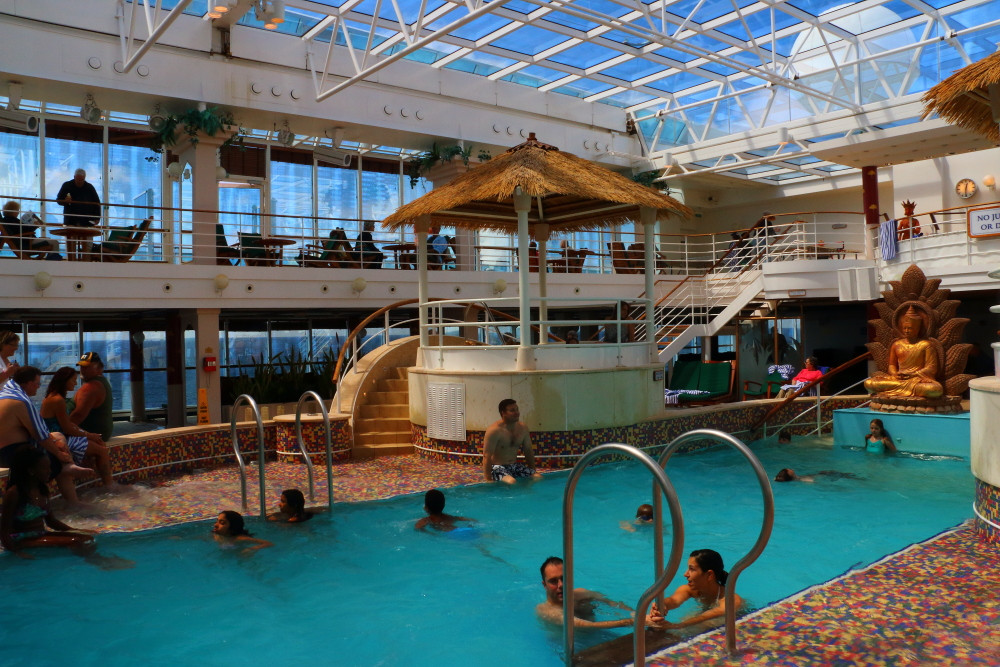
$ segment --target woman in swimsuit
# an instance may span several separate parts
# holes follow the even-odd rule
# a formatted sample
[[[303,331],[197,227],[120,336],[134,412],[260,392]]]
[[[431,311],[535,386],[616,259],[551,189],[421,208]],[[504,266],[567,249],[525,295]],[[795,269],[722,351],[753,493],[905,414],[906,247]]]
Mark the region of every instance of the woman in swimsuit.
[[[237,512],[227,510],[219,514],[212,530],[214,539],[221,544],[232,546],[246,546],[242,551],[247,553],[274,545],[269,541],[255,538],[246,530],[243,516]]]
[[[93,457],[98,472],[106,489],[113,489],[117,486],[113,479],[108,449],[100,435],[96,433],[89,433],[70,420],[66,397],[67,393],[75,389],[78,373],[74,368],[64,366],[58,369],[52,377],[40,410],[40,414],[50,431],[59,432],[66,436],[70,451],[76,465],[82,465],[85,457]],[[79,438],[87,438],[86,443]]]
[[[74,529],[60,521],[53,515],[49,507],[49,494],[48,483],[51,471],[49,458],[43,450],[32,447],[24,447],[16,454],[11,467],[7,490],[3,496],[2,513],[0,520],[0,540],[4,548],[24,558],[32,558],[30,554],[23,553],[23,549],[37,547],[68,547],[83,555],[92,555],[94,550],[94,537],[91,532]]]
[[[891,438],[885,429],[882,420],[875,418],[870,423],[870,432],[865,438],[865,450],[874,453],[888,453],[895,454],[897,450]]]
[[[667,629],[680,628],[699,624],[712,619],[724,616],[726,611],[725,586],[729,574],[723,568],[723,560],[718,552],[706,548],[691,552],[687,569],[684,575],[688,583],[679,587],[671,597],[664,599],[664,609],[660,611],[655,601],[646,622],[656,628]],[[668,611],[677,608],[692,597],[702,604],[703,612],[676,623],[665,621],[665,616]],[[738,595],[733,597],[737,609],[742,606],[743,600]]]
[[[18,335],[11,331],[5,330],[0,332],[0,387],[1,389],[19,367],[17,361],[11,361],[10,358],[19,348],[20,339]]]

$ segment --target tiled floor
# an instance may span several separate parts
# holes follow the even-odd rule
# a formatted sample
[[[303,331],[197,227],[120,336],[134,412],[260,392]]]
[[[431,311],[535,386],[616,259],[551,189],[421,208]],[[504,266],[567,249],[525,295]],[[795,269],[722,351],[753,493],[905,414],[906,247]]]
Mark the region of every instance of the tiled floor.
[[[723,654],[724,638],[720,632],[677,648],[650,661],[657,665],[883,665],[1000,665],[1000,562],[995,547],[978,542],[968,527],[962,526],[877,563],[767,609],[738,624],[740,653],[732,659]],[[212,518],[222,509],[240,509],[240,484],[235,468],[209,470],[102,499],[96,510],[66,517],[71,524],[106,531],[139,529],[158,525]],[[413,456],[383,458],[335,466],[334,479],[335,502],[354,502],[481,481],[478,467],[429,461]],[[299,464],[268,463],[269,505],[274,506],[281,488],[306,488],[306,468]],[[317,468],[316,504],[326,503],[326,476]],[[255,476],[248,481],[251,513],[256,511],[257,484]]]

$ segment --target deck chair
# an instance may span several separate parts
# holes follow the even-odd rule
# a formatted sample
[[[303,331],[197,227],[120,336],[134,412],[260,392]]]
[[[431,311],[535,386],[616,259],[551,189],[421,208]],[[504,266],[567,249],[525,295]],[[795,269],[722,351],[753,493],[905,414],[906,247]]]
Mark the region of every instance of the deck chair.
[[[240,258],[240,252],[238,247],[230,246],[222,223],[216,223],[216,249],[217,265],[231,266],[234,262],[238,263]]]
[[[638,272],[633,268],[628,256],[627,251],[623,242],[608,242],[607,245],[611,258],[613,268],[615,273],[626,274],[633,274]]]
[[[778,393],[782,384],[786,384],[788,382],[780,372],[776,372],[769,373],[763,382],[759,382],[752,380],[745,380],[743,383],[743,399],[771,398]]]
[[[240,257],[246,266],[262,266],[266,265],[267,257],[267,252],[261,241],[263,236],[258,233],[252,233],[238,232],[239,243],[238,244]]]
[[[355,264],[351,257],[352,250],[342,227],[331,230],[328,241],[327,239],[322,245],[308,244],[299,256],[299,265],[322,268],[355,268]]]
[[[58,244],[50,239],[39,238],[34,235],[34,226],[23,236],[8,234],[8,230],[4,225],[0,225],[0,251],[6,244],[18,259],[42,259],[57,254]],[[28,225],[36,222],[41,226],[41,221],[35,213],[27,212],[21,215],[23,225]]]
[[[140,246],[152,222],[152,217],[148,217],[136,226],[129,226],[124,228],[111,230],[106,240],[93,246],[89,259],[93,261],[120,263],[129,261]]]
[[[627,254],[627,258],[629,263],[632,268],[634,273],[643,273],[645,268],[645,243],[634,243],[628,247]]]
[[[567,272],[572,273],[582,273],[586,256],[582,250],[572,250],[567,259]]]

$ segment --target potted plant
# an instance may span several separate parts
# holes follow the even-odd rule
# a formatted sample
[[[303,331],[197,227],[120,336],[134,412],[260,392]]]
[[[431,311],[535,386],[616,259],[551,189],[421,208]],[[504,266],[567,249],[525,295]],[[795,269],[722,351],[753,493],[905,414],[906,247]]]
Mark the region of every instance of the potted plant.
[[[419,182],[419,178],[436,165],[440,163],[447,163],[456,157],[460,157],[464,165],[468,166],[473,150],[472,144],[466,147],[458,145],[445,146],[440,148],[434,143],[430,151],[419,154],[407,162],[407,174],[409,178],[411,188],[415,188]],[[477,158],[481,163],[491,159],[491,153],[485,149],[480,149],[477,154]]]
[[[177,144],[180,138],[186,136],[192,145],[198,143],[200,134],[215,136],[221,132],[229,133],[220,148],[235,145],[242,148],[247,131],[236,123],[232,112],[220,108],[200,105],[179,114],[173,114],[158,117],[150,147],[155,153],[162,153],[165,148],[170,148]]]

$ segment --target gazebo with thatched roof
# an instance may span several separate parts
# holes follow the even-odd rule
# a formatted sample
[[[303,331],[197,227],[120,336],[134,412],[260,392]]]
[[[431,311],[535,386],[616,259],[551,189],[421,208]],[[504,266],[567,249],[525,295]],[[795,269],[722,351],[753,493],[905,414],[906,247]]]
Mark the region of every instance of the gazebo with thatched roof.
[[[539,272],[540,320],[546,321],[545,267],[546,243],[551,233],[610,228],[629,220],[640,221],[644,228],[646,308],[646,322],[653,322],[653,288],[655,249],[653,228],[657,220],[672,215],[691,217],[692,211],[675,199],[586,160],[538,141],[532,132],[526,141],[448,183],[401,207],[381,224],[392,231],[411,225],[415,228],[419,270],[418,294],[420,299],[421,347],[427,347],[427,260],[426,237],[429,226],[442,226],[507,232],[518,236],[520,335],[517,363],[518,371],[534,368],[530,355],[530,333],[529,238],[534,237],[539,243]],[[649,335],[650,363],[657,357],[655,336]]]

